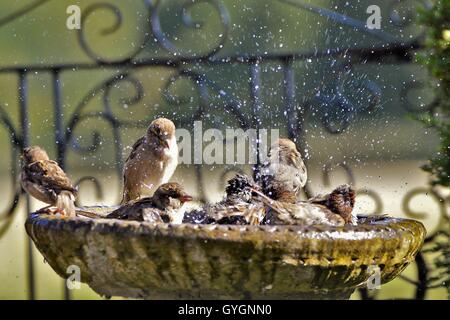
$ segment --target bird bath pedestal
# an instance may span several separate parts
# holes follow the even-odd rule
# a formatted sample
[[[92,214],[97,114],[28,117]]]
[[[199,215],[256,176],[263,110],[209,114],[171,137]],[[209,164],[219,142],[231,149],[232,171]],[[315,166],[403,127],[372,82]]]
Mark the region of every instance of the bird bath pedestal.
[[[110,219],[98,219],[72,218],[32,214],[26,222],[27,233],[53,269],[63,278],[68,278],[67,268],[73,264],[81,269],[81,281],[86,283],[100,295],[136,298],[236,299],[348,299],[356,288],[365,286],[373,271],[369,266],[379,266],[382,283],[389,282],[402,272],[413,259],[423,243],[425,230],[422,224],[412,220],[388,218],[381,218],[377,221],[364,222],[356,226],[337,227],[315,226],[306,227],[290,226],[193,225],[152,224]]]

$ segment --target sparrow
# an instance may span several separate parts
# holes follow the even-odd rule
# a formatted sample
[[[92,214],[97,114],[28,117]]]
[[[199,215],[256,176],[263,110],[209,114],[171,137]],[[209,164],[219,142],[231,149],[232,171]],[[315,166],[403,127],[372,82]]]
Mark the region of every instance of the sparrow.
[[[356,193],[354,189],[349,185],[341,185],[335,189],[329,194],[325,195],[317,196],[308,200],[309,203],[318,204],[322,205],[326,207],[333,212],[341,216],[344,220],[346,224],[357,225],[358,217],[353,213],[353,209],[355,204]]]
[[[184,216],[184,203],[192,200],[192,197],[186,193],[183,187],[177,183],[172,182],[170,183],[166,183],[159,186],[152,197],[145,197],[137,200],[133,200],[123,205],[106,216],[107,218],[142,221],[151,222],[181,224]]]
[[[175,125],[171,120],[164,118],[159,118],[152,121],[147,129],[146,135],[137,140],[124,164],[123,177],[124,186],[121,204],[124,204],[132,200],[138,199],[142,193],[150,195],[155,191],[157,187],[164,183],[167,183],[172,176],[178,164],[178,148],[175,135]]]
[[[320,204],[316,204],[302,201],[302,202],[293,203],[274,200],[268,197],[264,194],[258,191],[254,191],[259,195],[259,198],[268,208],[263,224],[274,225],[318,225],[343,226],[345,223],[344,219],[339,215],[334,213],[325,206]]]
[[[45,150],[37,146],[33,146],[24,149],[22,155],[23,164],[20,178],[22,187],[30,196],[50,205],[40,210],[52,213],[58,213],[70,216],[75,216],[75,207],[74,203],[77,192],[71,181],[63,170],[59,166],[57,162],[50,160]],[[51,207],[55,207],[54,209],[50,210]]]
[[[300,153],[297,149],[294,142],[285,138],[281,138],[272,144],[268,154],[268,158],[261,168],[259,175],[259,180],[262,186],[263,193],[269,197],[276,200],[280,196],[276,191],[283,190],[293,192],[296,196],[303,186],[305,186],[307,179],[307,170]],[[297,201],[294,198],[293,202]]]
[[[237,224],[241,225],[246,224],[255,225],[259,225],[265,216],[265,208],[263,203],[259,201],[254,201],[252,190],[260,190],[260,187],[254,182],[252,178],[242,174],[238,174],[227,182],[226,193],[226,197],[218,203],[211,204],[207,204],[199,210],[193,210],[186,213],[183,222],[187,223],[206,224],[210,224],[214,223],[221,224]]]

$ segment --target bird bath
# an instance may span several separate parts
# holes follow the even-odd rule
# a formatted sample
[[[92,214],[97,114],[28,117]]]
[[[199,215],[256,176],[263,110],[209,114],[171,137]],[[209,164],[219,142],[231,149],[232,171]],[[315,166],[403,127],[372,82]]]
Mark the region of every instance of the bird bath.
[[[381,283],[389,282],[402,272],[413,259],[423,243],[425,230],[421,222],[405,219],[385,218],[352,226],[339,227],[311,226],[307,227],[291,226],[194,225],[190,224],[177,225],[144,223],[111,219],[90,219],[78,217],[74,218],[32,214],[26,221],[26,231],[50,265],[61,277],[68,278],[66,271],[70,265],[77,265],[81,271],[81,281],[86,283],[100,295],[136,298],[236,299],[348,299],[357,287],[364,287],[372,273],[370,265],[377,265],[381,272]]]

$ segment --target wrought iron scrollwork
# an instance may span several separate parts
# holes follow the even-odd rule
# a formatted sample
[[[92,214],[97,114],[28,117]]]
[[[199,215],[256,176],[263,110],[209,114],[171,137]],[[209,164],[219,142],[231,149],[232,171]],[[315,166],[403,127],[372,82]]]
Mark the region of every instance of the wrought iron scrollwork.
[[[149,39],[148,32],[143,32],[143,38],[140,44],[129,46],[135,48],[132,52],[128,53],[125,57],[114,60],[110,60],[100,54],[95,52],[86,38],[86,33],[89,29],[86,25],[89,18],[95,13],[99,11],[104,10],[111,12],[114,16],[114,22],[111,26],[107,27],[100,31],[102,36],[107,36],[113,34],[122,27],[123,21],[122,13],[118,7],[110,3],[105,2],[103,3],[98,3],[91,5],[84,10],[81,21],[81,27],[77,33],[80,46],[89,57],[98,63],[123,63],[130,61],[138,55],[144,48]]]
[[[329,71],[333,75],[331,83],[325,85],[314,95],[308,107],[321,115],[321,121],[325,129],[332,134],[338,134],[344,132],[350,125],[358,113],[372,111],[380,104],[381,98],[381,90],[376,83],[366,78],[362,79],[356,76],[351,61],[344,61],[343,63],[339,63]],[[352,99],[352,95],[358,95],[366,94],[364,98]]]
[[[151,29],[154,36],[162,47],[173,56],[177,56],[195,58],[208,58],[217,54],[224,46],[227,40],[230,27],[230,17],[227,9],[221,1],[217,0],[198,0],[184,1],[182,5],[178,8],[179,12],[177,15],[181,16],[183,25],[187,28],[201,30],[204,26],[204,22],[200,21],[196,21],[192,18],[191,11],[195,6],[201,3],[205,3],[213,7],[218,12],[222,26],[222,31],[218,36],[217,44],[213,45],[210,49],[205,52],[194,52],[180,48],[171,40],[164,31],[161,24],[160,15],[161,7],[164,1],[156,0],[145,0],[145,3],[148,9],[151,13]]]
[[[21,137],[17,131],[10,117],[6,111],[5,111],[4,107],[0,105],[0,123],[7,131],[9,138],[10,136],[11,156],[11,166],[10,177],[13,194],[11,200],[7,202],[5,201],[7,204],[6,208],[4,212],[0,214],[0,222],[4,222],[0,227],[0,238],[5,234],[9,227],[13,216],[16,211],[19,202],[20,196],[22,192],[20,187],[17,183],[18,179],[18,173],[17,162],[18,154],[23,147],[23,141]]]
[[[89,91],[77,106],[68,123],[66,131],[66,141],[71,144],[72,149],[79,153],[91,153],[96,151],[100,145],[102,140],[101,134],[97,131],[92,132],[92,139],[90,144],[86,146],[82,146],[74,136],[74,132],[79,124],[86,120],[95,118],[104,120],[109,124],[112,129],[115,149],[115,162],[120,182],[121,182],[121,174],[123,165],[122,152],[123,147],[120,132],[120,128],[125,127],[141,127],[145,125],[144,120],[131,121],[126,119],[121,119],[114,113],[114,109],[111,103],[110,93],[119,83],[128,83],[133,87],[135,92],[131,95],[126,97],[122,97],[118,100],[122,106],[131,107],[138,104],[142,99],[144,95],[144,89],[140,81],[127,72],[117,74],[109,78]],[[91,100],[95,98],[98,94],[102,94],[102,110],[95,112],[89,112],[85,110]],[[94,181],[94,185],[98,187],[99,183]]]
[[[11,22],[16,21],[16,20],[32,11],[41,6],[51,0],[36,0],[24,6],[18,10],[4,17],[0,18],[0,27],[1,27]]]
[[[329,162],[325,164],[322,177],[322,182],[324,186],[331,186],[331,172],[337,168],[341,168],[344,172],[347,179],[347,183],[355,187],[356,183],[356,178],[351,168],[348,164],[342,162],[338,163],[333,163]],[[371,189],[367,188],[357,188],[356,191],[357,197],[366,197],[370,198],[373,202],[375,208],[372,213],[367,213],[375,215],[383,213],[383,202],[381,196],[375,191]]]
[[[97,178],[93,176],[84,176],[76,181],[74,184],[75,188],[79,189],[81,185],[88,182],[94,186],[94,187],[96,198],[100,200],[104,198],[104,191],[101,184]],[[79,202],[79,198],[77,198],[75,203],[77,207],[81,207],[81,205]]]

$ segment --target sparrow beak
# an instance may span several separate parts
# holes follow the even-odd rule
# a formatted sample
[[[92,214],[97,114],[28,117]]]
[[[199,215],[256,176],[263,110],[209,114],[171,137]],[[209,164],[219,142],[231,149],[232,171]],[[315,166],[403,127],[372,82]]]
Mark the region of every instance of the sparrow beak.
[[[164,148],[169,148],[169,145],[168,140],[167,140],[160,136],[157,136],[162,146],[164,146]]]
[[[160,138],[161,143],[164,147],[169,149],[169,144],[167,140],[161,139]]]
[[[194,200],[192,199],[194,198],[189,195],[185,194],[185,195],[180,196],[179,200],[183,203],[186,202]]]

